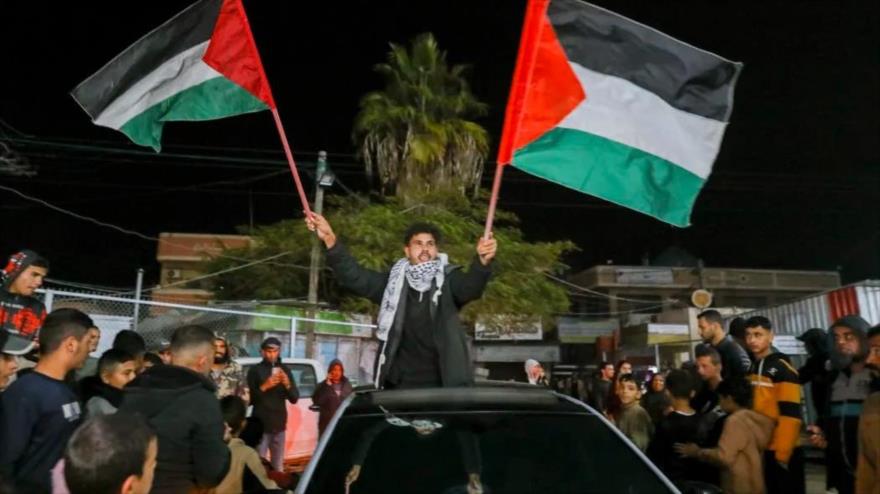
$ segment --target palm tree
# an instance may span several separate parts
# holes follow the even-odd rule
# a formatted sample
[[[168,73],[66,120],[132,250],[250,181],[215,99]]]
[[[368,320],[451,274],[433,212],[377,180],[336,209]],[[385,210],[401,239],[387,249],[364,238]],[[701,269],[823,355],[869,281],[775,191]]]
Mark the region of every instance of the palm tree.
[[[463,75],[466,67],[461,64],[448,68],[445,51],[440,50],[433,35],[427,32],[414,39],[409,49],[392,43],[387,62],[374,67],[385,79],[385,90],[368,93],[362,98],[354,129],[354,139],[365,162],[368,178],[372,179],[374,167],[378,172],[383,194],[396,195],[406,203],[412,203],[426,192],[453,191],[464,195],[469,191],[476,195],[488,150],[488,135],[485,129],[467,118],[485,115],[488,107],[473,96]]]

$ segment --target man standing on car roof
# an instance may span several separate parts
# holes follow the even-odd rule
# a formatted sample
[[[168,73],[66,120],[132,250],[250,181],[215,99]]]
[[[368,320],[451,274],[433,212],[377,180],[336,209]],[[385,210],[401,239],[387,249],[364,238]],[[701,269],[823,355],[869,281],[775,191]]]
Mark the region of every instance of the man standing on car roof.
[[[260,455],[264,457],[270,451],[272,467],[277,471],[283,471],[283,462],[286,439],[287,411],[286,402],[294,404],[298,401],[299,393],[290,370],[280,362],[281,341],[277,338],[269,337],[262,342],[261,349],[262,361],[248,370],[247,380],[253,407],[253,415],[261,421],[264,427],[264,433],[258,448]]]
[[[378,358],[375,382],[378,388],[403,388],[471,385],[474,379],[472,361],[469,355],[464,329],[459,321],[459,311],[462,306],[480,297],[491,275],[490,265],[496,254],[497,244],[493,236],[478,239],[475,256],[467,272],[449,264],[447,255],[439,252],[440,232],[435,226],[425,223],[417,223],[410,226],[403,236],[403,257],[394,264],[389,273],[382,273],[362,267],[338,240],[328,221],[321,215],[313,214],[306,218],[307,227],[316,233],[327,249],[327,261],[342,286],[380,305],[377,336],[383,343]]]

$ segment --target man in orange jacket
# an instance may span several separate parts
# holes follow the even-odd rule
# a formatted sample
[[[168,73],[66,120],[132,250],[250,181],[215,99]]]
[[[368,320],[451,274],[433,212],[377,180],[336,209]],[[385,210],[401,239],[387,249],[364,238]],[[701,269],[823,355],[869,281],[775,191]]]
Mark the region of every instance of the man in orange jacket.
[[[791,364],[788,356],[772,349],[773,329],[771,322],[763,316],[753,316],[746,321],[746,343],[754,357],[748,378],[752,385],[754,394],[753,409],[776,421],[771,441],[764,455],[764,473],[768,494],[784,493],[801,494],[805,492],[805,482],[803,453],[798,443],[802,425],[801,400],[801,389],[797,371]]]

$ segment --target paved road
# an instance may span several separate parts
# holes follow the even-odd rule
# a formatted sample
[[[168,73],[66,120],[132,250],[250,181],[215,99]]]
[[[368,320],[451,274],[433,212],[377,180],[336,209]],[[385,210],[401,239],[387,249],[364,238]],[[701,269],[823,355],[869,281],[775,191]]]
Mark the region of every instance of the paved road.
[[[807,494],[823,494],[826,492],[825,487],[825,470],[824,465],[812,462],[807,462],[805,467],[806,485],[806,490]]]

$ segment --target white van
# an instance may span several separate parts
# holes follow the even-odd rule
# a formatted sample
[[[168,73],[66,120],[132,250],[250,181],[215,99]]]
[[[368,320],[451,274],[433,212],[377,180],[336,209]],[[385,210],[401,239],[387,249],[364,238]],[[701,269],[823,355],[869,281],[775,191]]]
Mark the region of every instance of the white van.
[[[285,463],[286,469],[301,470],[313,455],[318,439],[318,412],[312,409],[312,396],[318,383],[326,380],[326,371],[318,360],[309,359],[282,357],[282,363],[291,371],[299,393],[299,399],[296,404],[287,403],[287,409],[288,413],[285,450]],[[241,365],[246,376],[250,367],[259,363],[262,357],[241,357],[233,359]]]

